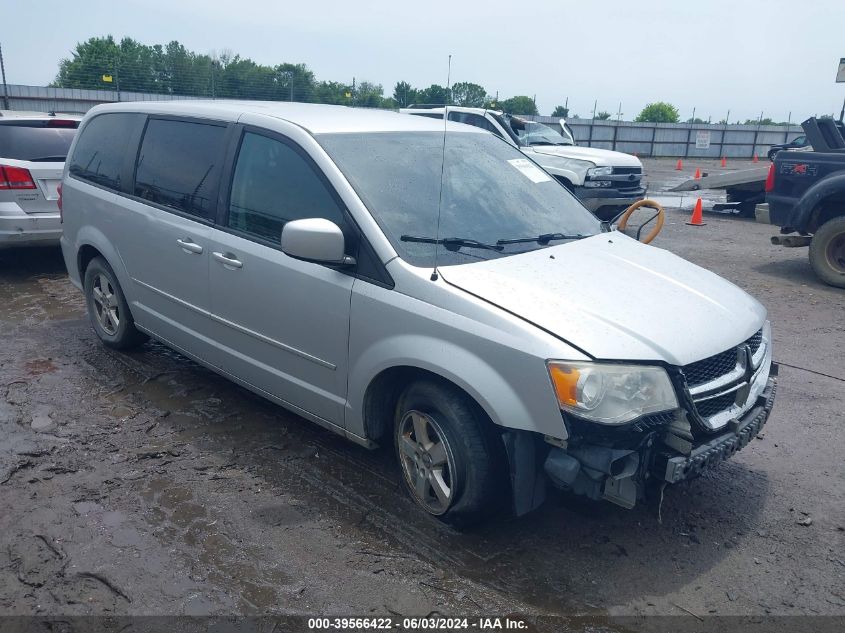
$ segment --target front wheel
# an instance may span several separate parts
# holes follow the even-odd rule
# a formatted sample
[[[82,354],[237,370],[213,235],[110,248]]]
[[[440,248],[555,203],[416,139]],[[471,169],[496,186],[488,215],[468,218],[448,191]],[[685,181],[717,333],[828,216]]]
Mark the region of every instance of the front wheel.
[[[414,501],[430,514],[456,527],[467,527],[492,514],[510,498],[503,444],[485,415],[475,403],[453,386],[433,380],[421,380],[411,384],[401,396],[396,409],[394,443],[406,487]]]
[[[147,336],[137,330],[123,292],[112,269],[102,257],[94,257],[85,270],[84,283],[84,290],[89,316],[95,333],[106,346],[118,349],[130,349],[139,345],[147,340]]]
[[[815,273],[823,282],[836,287],[845,288],[845,216],[832,219],[826,222],[815,232],[810,243],[809,252],[810,263]]]

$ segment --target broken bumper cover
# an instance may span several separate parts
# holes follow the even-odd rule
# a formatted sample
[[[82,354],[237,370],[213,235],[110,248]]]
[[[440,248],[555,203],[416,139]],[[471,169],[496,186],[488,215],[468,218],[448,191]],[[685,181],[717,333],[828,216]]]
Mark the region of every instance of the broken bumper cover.
[[[543,470],[556,487],[595,499],[604,499],[631,509],[644,494],[646,480],[673,483],[696,477],[704,470],[730,457],[749,443],[760,431],[767,421],[774,404],[776,389],[777,366],[772,364],[771,373],[753,407],[744,414],[728,423],[726,430],[696,446],[687,454],[680,454],[661,442],[662,431],[657,430],[642,438],[638,447],[625,448],[612,448],[608,445],[585,443],[565,449],[557,447],[550,450],[543,465]]]
[[[667,458],[663,480],[673,483],[697,476],[704,470],[732,456],[748,444],[760,431],[766,423],[773,407],[776,393],[776,377],[771,375],[764,390],[758,399],[756,405],[743,416],[729,423],[730,430],[693,449],[690,455]]]

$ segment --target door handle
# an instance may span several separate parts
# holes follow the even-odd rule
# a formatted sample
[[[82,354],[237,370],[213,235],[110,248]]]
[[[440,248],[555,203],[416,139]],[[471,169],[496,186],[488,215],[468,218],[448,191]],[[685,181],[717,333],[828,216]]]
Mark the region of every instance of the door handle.
[[[188,238],[183,239],[176,239],[177,243],[186,253],[201,254],[203,251],[203,247],[197,244]]]
[[[213,258],[224,265],[224,266],[232,268],[242,268],[243,264],[241,261],[236,258],[236,256],[230,253],[212,252]]]

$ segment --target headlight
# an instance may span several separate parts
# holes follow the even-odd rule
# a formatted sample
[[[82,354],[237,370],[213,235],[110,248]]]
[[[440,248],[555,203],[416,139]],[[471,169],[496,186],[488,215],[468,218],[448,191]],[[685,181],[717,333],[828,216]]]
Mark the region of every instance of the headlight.
[[[587,170],[587,177],[593,179],[600,177],[608,176],[612,175],[613,170],[612,166],[606,166],[602,167],[594,167]]]
[[[659,367],[591,363],[586,362],[548,361],[548,370],[561,409],[588,420],[604,424],[623,424],[641,416],[678,408],[678,402],[670,380],[665,370]]]

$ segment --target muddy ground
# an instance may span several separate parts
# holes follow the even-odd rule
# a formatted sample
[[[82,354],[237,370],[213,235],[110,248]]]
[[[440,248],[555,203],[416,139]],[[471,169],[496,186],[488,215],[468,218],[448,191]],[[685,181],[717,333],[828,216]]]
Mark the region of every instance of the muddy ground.
[[[87,321],[81,296],[68,282],[58,250],[0,251],[0,614],[359,614],[496,613],[613,615],[642,614],[845,615],[845,292],[821,285],[811,273],[805,250],[770,246],[775,228],[724,215],[705,214],[706,227],[687,227],[688,211],[668,210],[668,223],[655,243],[719,273],[757,296],[770,311],[781,370],[776,408],[762,435],[721,467],[692,482],[666,489],[660,511],[656,500],[631,510],[555,494],[540,511],[519,519],[503,519],[462,535],[419,513],[398,485],[398,470],[389,451],[367,451],[278,408],[154,343],[127,355],[100,346]],[[669,162],[647,161],[651,192],[681,178]]]

